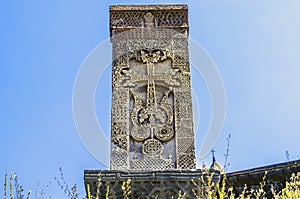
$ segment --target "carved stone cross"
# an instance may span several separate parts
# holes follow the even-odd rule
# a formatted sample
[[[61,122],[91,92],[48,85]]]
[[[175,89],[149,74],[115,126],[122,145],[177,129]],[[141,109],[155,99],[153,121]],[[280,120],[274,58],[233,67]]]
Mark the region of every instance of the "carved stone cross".
[[[155,170],[178,169],[195,169],[195,158],[193,124],[190,75],[188,58],[187,35],[188,28],[187,24],[187,13],[179,8],[164,10],[169,7],[151,6],[141,6],[143,7],[134,6],[125,11],[125,7],[111,7],[111,32],[114,58],[113,67],[112,135],[111,169],[124,170]]]

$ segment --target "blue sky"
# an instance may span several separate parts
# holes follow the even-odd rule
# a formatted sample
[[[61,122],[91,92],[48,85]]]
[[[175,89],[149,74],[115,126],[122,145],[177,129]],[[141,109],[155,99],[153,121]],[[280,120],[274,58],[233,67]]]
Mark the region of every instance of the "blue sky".
[[[52,184],[47,192],[55,198],[63,198],[63,194],[52,179],[59,174],[58,168],[63,167],[65,178],[71,186],[75,181],[83,193],[83,169],[106,169],[83,146],[77,133],[73,119],[72,106],[73,85],[81,63],[94,47],[109,37],[109,5],[118,4],[132,4],[183,3],[189,5],[190,36],[204,47],[216,64],[223,79],[227,98],[227,109],[225,123],[221,136],[215,147],[217,160],[222,166],[226,147],[226,138],[229,132],[232,138],[230,144],[229,171],[233,171],[286,161],[285,151],[288,150],[291,159],[300,158],[299,133],[300,125],[300,55],[300,14],[298,1],[269,0],[265,1],[253,0],[203,1],[199,0],[181,1],[143,1],[92,0],[86,1],[40,1],[34,0],[22,1],[0,1],[1,49],[0,69],[0,92],[1,112],[0,116],[1,150],[0,172],[3,177],[6,168],[18,174],[20,182],[26,191],[35,190],[38,180],[43,187],[51,180]],[[98,86],[95,104],[99,122],[105,132],[109,135],[110,99],[110,71],[107,70]],[[200,108],[199,141],[195,144],[199,146],[209,124],[209,96],[200,75],[194,72],[192,76],[193,84]],[[208,156],[204,161],[208,166],[211,160]]]

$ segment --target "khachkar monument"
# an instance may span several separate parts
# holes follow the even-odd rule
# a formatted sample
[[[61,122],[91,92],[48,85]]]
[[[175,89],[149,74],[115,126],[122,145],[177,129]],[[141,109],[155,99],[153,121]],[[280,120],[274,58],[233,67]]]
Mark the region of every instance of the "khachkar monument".
[[[193,120],[191,97],[190,74],[187,40],[188,29],[187,6],[113,6],[110,10],[111,34],[113,49],[113,75],[112,124],[111,169],[116,170],[154,170],[177,169],[195,169],[195,162]]]
[[[111,42],[113,47],[112,78],[111,146],[111,157],[110,170],[101,171],[93,170],[85,170],[85,182],[86,186],[94,196],[98,194],[100,198],[104,198],[108,186],[110,198],[123,198],[122,184],[129,179],[131,189],[130,198],[170,198],[178,196],[179,192],[186,193],[186,198],[195,198],[192,189],[196,190],[191,180],[194,179],[196,183],[200,181],[201,170],[196,170],[196,164],[194,140],[192,103],[188,43],[188,10],[186,5],[169,5],[135,6],[110,6],[110,26]]]

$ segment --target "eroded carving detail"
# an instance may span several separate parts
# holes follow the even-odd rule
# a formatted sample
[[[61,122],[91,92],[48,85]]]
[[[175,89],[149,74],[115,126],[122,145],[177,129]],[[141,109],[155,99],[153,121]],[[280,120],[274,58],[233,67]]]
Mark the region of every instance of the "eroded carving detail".
[[[174,6],[167,9],[160,6],[128,6],[128,10],[121,6],[110,6],[110,22],[111,36],[118,34],[129,29],[135,28],[154,27],[160,28],[160,27],[164,28],[168,28],[175,29],[179,32],[183,33],[187,33],[188,29],[187,7],[183,5],[177,5],[179,6]],[[185,30],[182,32],[180,31]]]
[[[142,12],[138,9],[127,11],[118,11],[115,6],[111,12],[111,23],[113,50],[113,82],[112,135],[112,155],[123,154],[118,158],[111,158],[111,168],[116,169],[123,168],[137,170],[187,169],[195,168],[195,160],[192,107],[190,81],[190,71],[188,58],[187,27],[187,10],[173,9],[168,10],[156,9]],[[169,27],[174,28],[179,31],[160,28]]]
[[[147,12],[144,16],[144,21],[145,27],[154,27],[154,17],[152,13],[151,12]]]
[[[128,155],[126,151],[124,150],[119,150],[113,149],[112,152],[112,160],[114,169],[119,170],[123,170],[127,169],[128,161],[127,162],[128,158]]]

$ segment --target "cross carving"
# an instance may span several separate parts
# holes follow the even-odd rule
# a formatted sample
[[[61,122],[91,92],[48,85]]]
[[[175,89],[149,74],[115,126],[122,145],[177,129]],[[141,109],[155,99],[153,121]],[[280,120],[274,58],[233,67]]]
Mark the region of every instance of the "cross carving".
[[[165,73],[158,75],[156,75],[154,71],[154,64],[160,61],[163,61],[171,57],[170,52],[168,51],[164,51],[158,50],[150,51],[142,50],[137,52],[138,56],[135,56],[136,60],[141,61],[146,64],[147,68],[147,74],[145,75],[139,74],[135,72],[130,72],[127,70],[122,70],[122,71],[126,76],[124,77],[125,81],[121,84],[125,87],[134,87],[139,82],[143,82],[148,81],[153,82],[158,80],[163,82],[168,86],[181,86],[181,82],[180,78],[176,77],[176,75],[179,70],[180,69],[174,69],[167,72],[169,73]]]

